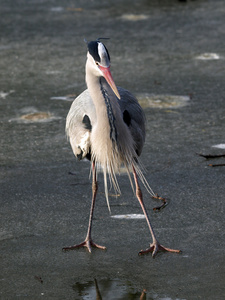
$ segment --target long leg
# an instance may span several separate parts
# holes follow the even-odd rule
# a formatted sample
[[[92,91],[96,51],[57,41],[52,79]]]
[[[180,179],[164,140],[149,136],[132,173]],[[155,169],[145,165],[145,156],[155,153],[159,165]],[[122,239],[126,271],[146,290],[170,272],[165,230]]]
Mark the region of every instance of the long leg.
[[[139,185],[137,175],[135,169],[133,165],[133,172],[136,189],[136,195],[138,199],[144,214],[150,231],[152,238],[153,241],[149,248],[143,251],[143,250],[139,252],[140,255],[143,254],[150,252],[152,252],[152,256],[154,257],[157,253],[159,251],[165,251],[178,253],[182,251],[178,250],[176,250],[163,247],[165,246],[160,245],[156,238],[154,231],[152,226],[148,215],[143,201],[142,192]]]
[[[86,238],[82,243],[67,247],[64,247],[63,249],[64,251],[78,249],[76,248],[83,247],[87,247],[89,252],[91,252],[91,246],[94,247],[104,250],[107,248],[103,246],[101,246],[93,242],[91,236],[92,222],[93,218],[94,208],[96,198],[98,187],[98,185],[96,177],[96,172],[95,163],[93,160],[92,165],[92,201],[90,213],[88,229]]]

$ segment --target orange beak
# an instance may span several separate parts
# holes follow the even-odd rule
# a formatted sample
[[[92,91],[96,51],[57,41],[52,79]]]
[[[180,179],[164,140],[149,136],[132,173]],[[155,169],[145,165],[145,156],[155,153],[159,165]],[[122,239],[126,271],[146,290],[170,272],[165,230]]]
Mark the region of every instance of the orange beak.
[[[102,72],[104,77],[117,97],[119,99],[121,98],[117,88],[113,79],[110,71],[110,67],[105,67],[99,66],[99,68]]]

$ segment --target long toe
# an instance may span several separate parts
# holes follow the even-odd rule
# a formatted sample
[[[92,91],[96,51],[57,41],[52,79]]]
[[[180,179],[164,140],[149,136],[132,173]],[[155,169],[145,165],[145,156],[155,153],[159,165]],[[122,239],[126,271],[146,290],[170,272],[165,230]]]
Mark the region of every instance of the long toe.
[[[86,247],[90,253],[92,252],[91,249],[93,247],[98,248],[102,250],[105,250],[106,248],[105,246],[101,246],[95,243],[91,240],[88,239],[82,242],[82,243],[71,246],[65,247],[61,250],[65,251],[74,250],[79,248],[82,247]]]
[[[141,255],[146,254],[150,252],[152,253],[152,257],[155,257],[158,252],[160,251],[176,253],[181,253],[181,250],[179,250],[167,248],[161,245],[157,242],[155,242],[151,244],[150,247],[145,250],[141,250],[139,253],[139,255]]]
[[[87,247],[87,241],[85,241],[79,244],[76,244],[71,246],[63,247],[62,250],[65,251],[74,250],[81,247]]]
[[[91,246],[102,250],[106,250],[106,247],[104,246],[99,245],[95,243],[91,240],[90,242]]]

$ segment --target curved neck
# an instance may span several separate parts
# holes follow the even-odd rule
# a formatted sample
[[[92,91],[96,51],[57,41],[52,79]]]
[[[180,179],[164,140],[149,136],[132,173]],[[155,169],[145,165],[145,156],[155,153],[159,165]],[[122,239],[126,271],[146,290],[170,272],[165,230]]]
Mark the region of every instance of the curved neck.
[[[93,74],[92,74],[91,70],[88,70],[88,63],[86,69],[86,81],[89,92],[95,106],[97,119],[97,123],[96,126],[101,126],[101,128],[105,128],[105,127],[109,129],[109,136],[111,140],[117,140],[117,132],[115,124],[115,114],[117,114],[119,107],[119,103],[118,105],[117,99],[111,88],[108,84],[104,77],[99,77]]]

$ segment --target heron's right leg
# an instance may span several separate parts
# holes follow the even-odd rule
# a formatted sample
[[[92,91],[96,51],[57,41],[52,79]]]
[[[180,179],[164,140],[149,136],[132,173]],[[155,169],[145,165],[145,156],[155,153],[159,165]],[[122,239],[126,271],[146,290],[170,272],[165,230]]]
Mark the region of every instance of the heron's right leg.
[[[96,172],[95,163],[93,160],[92,165],[92,201],[90,213],[88,229],[86,238],[82,243],[67,247],[64,247],[63,250],[65,251],[69,250],[73,250],[80,247],[87,247],[89,252],[91,252],[91,247],[95,247],[104,250],[107,248],[105,246],[101,246],[93,242],[91,235],[92,224],[94,209],[95,203],[98,187],[98,185],[96,177]]]

